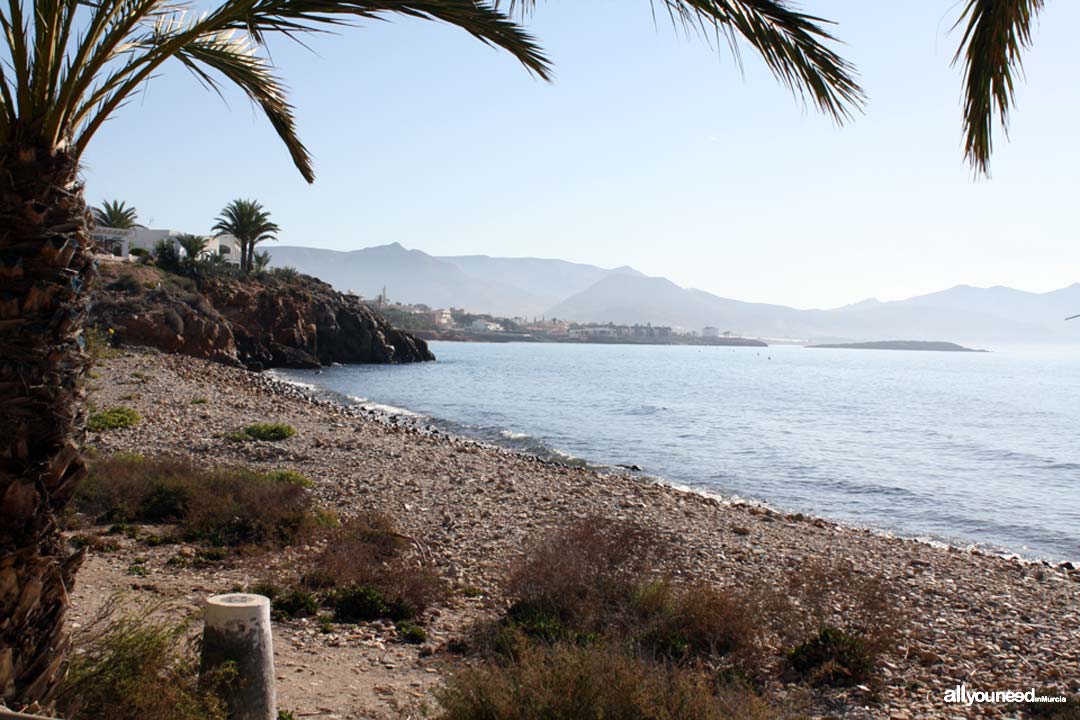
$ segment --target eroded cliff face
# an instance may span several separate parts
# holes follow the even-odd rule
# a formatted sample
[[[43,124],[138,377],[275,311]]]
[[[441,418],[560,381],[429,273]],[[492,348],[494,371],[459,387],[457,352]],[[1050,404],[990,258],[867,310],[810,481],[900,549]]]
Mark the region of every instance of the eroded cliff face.
[[[424,341],[392,326],[355,297],[343,295],[321,281],[303,275],[291,280],[273,276],[238,279],[212,276],[198,282],[147,266],[103,262],[93,298],[89,324],[112,330],[121,343],[154,347],[166,352],[179,353],[254,369],[277,367],[313,367],[334,363],[401,363],[435,360]]]

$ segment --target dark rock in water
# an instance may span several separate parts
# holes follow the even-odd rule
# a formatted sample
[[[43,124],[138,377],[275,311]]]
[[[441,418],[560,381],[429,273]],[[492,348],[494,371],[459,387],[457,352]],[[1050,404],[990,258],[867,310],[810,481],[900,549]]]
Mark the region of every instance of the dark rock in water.
[[[641,467],[635,464],[618,464],[617,467],[625,469],[634,472],[639,472],[643,469]]]
[[[424,341],[394,327],[356,297],[343,295],[321,281],[303,275],[293,278],[264,277],[238,278],[210,276],[197,281],[144,266],[108,263],[101,267],[101,278],[93,295],[90,324],[112,329],[121,342],[154,347],[158,349],[256,369],[275,367],[313,368],[336,363],[402,363],[435,360]]]

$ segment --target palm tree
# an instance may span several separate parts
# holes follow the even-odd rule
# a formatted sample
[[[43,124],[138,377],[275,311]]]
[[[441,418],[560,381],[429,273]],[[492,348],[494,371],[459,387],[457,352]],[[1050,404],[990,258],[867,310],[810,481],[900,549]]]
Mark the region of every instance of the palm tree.
[[[256,273],[262,273],[269,267],[271,260],[271,256],[268,251],[254,252],[252,263],[252,270]]]
[[[223,210],[212,230],[230,234],[238,240],[241,250],[241,272],[251,271],[256,245],[265,240],[274,240],[280,230],[279,226],[270,220],[270,214],[258,201],[238,199],[229,203]]]
[[[92,208],[92,220],[94,225],[101,227],[123,229],[130,229],[137,226],[137,210],[133,207],[128,207],[123,201],[105,201],[101,207]]]
[[[1009,112],[1014,103],[1014,76],[1022,71],[1021,53],[1030,47],[1032,30],[1039,11],[1044,7],[1044,0],[967,0],[964,10],[955,27],[965,26],[964,34],[953,60],[954,64],[962,62],[964,69],[963,120],[965,158],[978,174],[988,175],[990,158],[993,150],[993,131],[996,117],[1007,137]]]
[[[80,451],[85,417],[83,381],[88,361],[81,336],[89,286],[93,278],[88,226],[89,215],[79,174],[81,160],[100,127],[173,60],[214,90],[227,83],[239,87],[265,114],[305,180],[315,179],[310,156],[299,138],[285,89],[266,56],[264,45],[269,36],[289,37],[343,26],[353,19],[376,19],[395,14],[450,24],[509,53],[538,77],[549,79],[549,62],[534,40],[500,6],[479,0],[214,0],[197,6],[176,0],[9,0],[0,11],[4,48],[0,69],[0,283],[0,474],[0,700],[17,707],[50,698],[66,646],[62,623],[79,556],[69,556],[56,521],[86,470]],[[828,47],[831,39],[819,19],[791,10],[787,0],[655,0],[677,23],[747,41],[783,82],[840,121],[862,102],[851,67]]]
[[[187,260],[192,263],[196,262],[206,253],[206,249],[209,242],[208,238],[198,235],[187,233],[183,233],[175,236],[175,241],[185,252]]]

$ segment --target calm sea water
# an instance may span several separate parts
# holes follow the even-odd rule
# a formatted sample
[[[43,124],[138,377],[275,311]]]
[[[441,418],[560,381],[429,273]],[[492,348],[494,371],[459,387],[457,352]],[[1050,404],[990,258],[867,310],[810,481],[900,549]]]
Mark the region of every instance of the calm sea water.
[[[599,464],[636,464],[647,474],[718,493],[766,501],[778,509],[804,512],[913,536],[976,544],[1034,557],[1080,559],[1080,354],[1033,352],[972,354],[807,349],[794,347],[746,348],[540,344],[433,343],[438,363],[402,366],[346,366],[314,371],[286,371],[282,375],[369,403],[409,409],[447,430],[538,453],[575,457]]]

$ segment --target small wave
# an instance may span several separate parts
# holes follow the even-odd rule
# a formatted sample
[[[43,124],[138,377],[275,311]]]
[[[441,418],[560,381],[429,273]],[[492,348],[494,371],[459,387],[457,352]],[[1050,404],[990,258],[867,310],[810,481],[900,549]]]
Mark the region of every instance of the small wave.
[[[511,440],[523,440],[532,437],[526,433],[517,432],[509,430],[502,430],[498,433],[501,437]]]
[[[403,408],[386,404],[374,403],[366,401],[360,401],[361,405],[364,409],[371,410],[381,414],[404,416],[418,418],[424,417],[423,414]]]
[[[1080,470],[1080,463],[1064,462],[1057,463],[1052,463],[1045,466],[1046,469],[1053,470]]]

